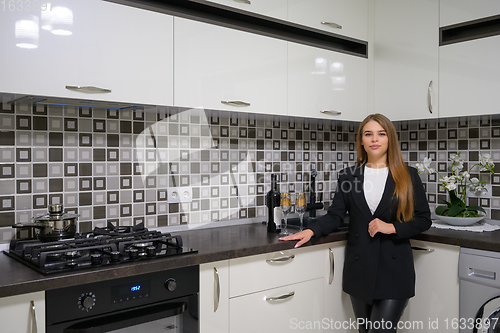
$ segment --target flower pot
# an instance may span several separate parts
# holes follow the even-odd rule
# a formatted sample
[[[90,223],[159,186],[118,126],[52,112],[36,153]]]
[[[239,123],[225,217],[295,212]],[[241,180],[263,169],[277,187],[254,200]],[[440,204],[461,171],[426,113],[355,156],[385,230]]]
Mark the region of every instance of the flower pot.
[[[481,216],[477,217],[459,217],[441,216],[437,216],[440,220],[448,224],[456,226],[469,226],[484,219],[485,215],[483,212],[479,211],[478,214]]]

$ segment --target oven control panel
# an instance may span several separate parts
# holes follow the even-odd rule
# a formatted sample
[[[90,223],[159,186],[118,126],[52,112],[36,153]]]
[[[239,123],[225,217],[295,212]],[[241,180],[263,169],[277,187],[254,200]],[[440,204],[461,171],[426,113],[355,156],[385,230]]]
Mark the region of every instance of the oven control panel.
[[[55,323],[118,311],[179,298],[197,294],[199,289],[199,266],[190,266],[181,268],[128,277],[115,279],[110,275],[110,280],[46,291],[46,318],[48,326]]]

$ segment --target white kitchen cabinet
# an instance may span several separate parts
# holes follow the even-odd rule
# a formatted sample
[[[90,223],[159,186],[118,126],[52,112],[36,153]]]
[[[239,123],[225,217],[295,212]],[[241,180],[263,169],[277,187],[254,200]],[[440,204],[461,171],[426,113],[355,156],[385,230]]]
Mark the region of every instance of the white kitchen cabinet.
[[[318,247],[306,247],[304,248],[275,252],[252,256],[239,258],[230,260],[230,297],[234,297],[255,292],[322,277],[323,272],[322,267],[324,262],[322,256],[318,254]]]
[[[500,14],[500,1],[496,0],[477,0],[473,1],[467,0],[440,0],[440,27],[466,22]]]
[[[382,113],[392,120],[425,119],[438,117],[439,93],[438,89],[442,86],[438,82],[438,69],[439,61],[438,52],[439,0],[424,0],[420,1],[404,0],[375,0],[370,8],[372,41],[369,45],[369,52],[371,59],[372,90],[370,90],[370,113]]]
[[[74,1],[70,0],[51,1],[53,6],[41,11],[32,9],[0,11],[0,44],[2,48],[0,91],[19,94],[65,97],[69,98],[166,105],[173,105],[173,16],[134,8],[99,0]],[[112,90],[106,93],[67,90],[66,86],[96,87]],[[37,1],[17,1],[18,6],[36,5]]]
[[[323,292],[323,279],[320,278],[311,280],[246,295],[236,297],[230,299],[230,326],[231,332],[238,333],[273,332],[295,332],[299,331],[316,332],[322,332],[322,328],[319,324],[322,320]],[[275,276],[276,279],[281,279],[282,274]]]
[[[403,329],[397,331],[399,332],[453,332],[459,332],[452,328],[452,321],[459,319],[459,283],[458,272],[459,246],[441,244],[430,242],[411,240],[413,250],[416,274],[416,286],[415,291],[416,295],[410,299],[407,307],[403,315],[402,320],[408,323],[415,323],[411,329]],[[419,327],[414,325],[421,325],[419,323],[423,324]]]
[[[246,11],[266,16],[283,20],[287,20],[287,0],[253,0],[249,1],[245,0],[209,0],[208,2],[216,3]]]
[[[262,113],[281,115],[287,115],[286,95],[287,91],[286,85],[287,69],[286,60],[287,42],[280,40],[200,22],[193,21],[176,17],[174,21],[175,31],[174,56],[175,60],[174,79],[174,102],[175,106]]]
[[[324,313],[323,318],[327,319],[324,328],[324,332],[343,332],[356,333],[358,331],[349,325],[350,320],[355,320],[355,317],[350,300],[349,295],[342,291],[342,280],[346,241],[341,241],[328,244],[322,247],[324,275],[323,283],[324,287]]]
[[[467,116],[489,114],[497,114],[500,101],[500,80],[500,64],[497,59],[500,51],[500,36],[493,36],[444,46],[440,46],[440,65],[439,69],[440,83],[440,117]]]
[[[292,22],[333,33],[362,40],[368,40],[368,0],[352,0],[348,1],[340,0],[288,0],[288,20]]]
[[[229,333],[229,262],[226,260],[224,261],[213,262],[200,265],[200,280],[199,303],[199,311],[200,333]]]
[[[0,321],[2,324],[1,331],[11,333],[32,333],[36,332],[41,333],[45,333],[45,293],[43,292],[38,292],[2,298],[0,298]]]
[[[323,263],[322,248],[315,246],[239,258],[230,260],[230,299],[229,304],[230,332],[291,332],[301,328],[309,322],[322,320],[323,310]],[[312,332],[321,332],[321,329],[313,329]]]
[[[368,108],[368,59],[327,50],[289,42],[288,47],[288,115],[293,116],[316,118],[361,121],[366,117]]]

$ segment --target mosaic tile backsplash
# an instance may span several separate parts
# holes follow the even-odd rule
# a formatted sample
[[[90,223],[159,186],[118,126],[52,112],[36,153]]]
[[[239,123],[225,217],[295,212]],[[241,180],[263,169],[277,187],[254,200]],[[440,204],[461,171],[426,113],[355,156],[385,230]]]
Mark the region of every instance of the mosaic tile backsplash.
[[[3,104],[0,108],[0,242],[8,242],[14,235],[13,223],[28,223],[32,217],[47,213],[47,204],[62,203],[66,211],[80,214],[78,227],[81,233],[110,222],[119,225],[131,225],[143,222],[150,228],[249,218],[265,219],[265,195],[269,189],[271,172],[279,174],[281,191],[309,192],[310,170],[317,170],[317,192],[327,208],[336,188],[337,171],[356,162],[355,135],[359,123],[346,121],[322,120],[171,107],[156,107],[120,110],[67,106],[19,104]],[[425,157],[432,157],[439,171],[448,171],[451,163],[448,159],[449,154],[460,151],[465,160],[471,163],[479,159],[479,154],[489,153],[497,165],[494,175],[477,175],[491,184],[488,194],[480,198],[469,198],[469,202],[483,205],[490,218],[500,219],[500,116],[468,117],[395,122],[404,159],[412,166]],[[422,175],[431,209],[447,197],[435,176]],[[189,189],[188,203],[171,196],[171,189]]]

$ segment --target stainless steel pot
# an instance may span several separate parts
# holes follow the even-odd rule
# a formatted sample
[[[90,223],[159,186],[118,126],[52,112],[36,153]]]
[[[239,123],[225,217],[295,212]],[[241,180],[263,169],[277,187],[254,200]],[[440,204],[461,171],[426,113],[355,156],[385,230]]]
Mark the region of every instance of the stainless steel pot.
[[[44,215],[32,218],[36,221],[35,222],[26,224],[18,223],[13,225],[13,228],[31,228],[37,231],[37,236],[40,241],[53,241],[75,237],[76,229],[76,223],[79,215],[75,214],[64,213],[62,204],[55,204],[53,205],[49,205],[48,210],[49,213]]]

